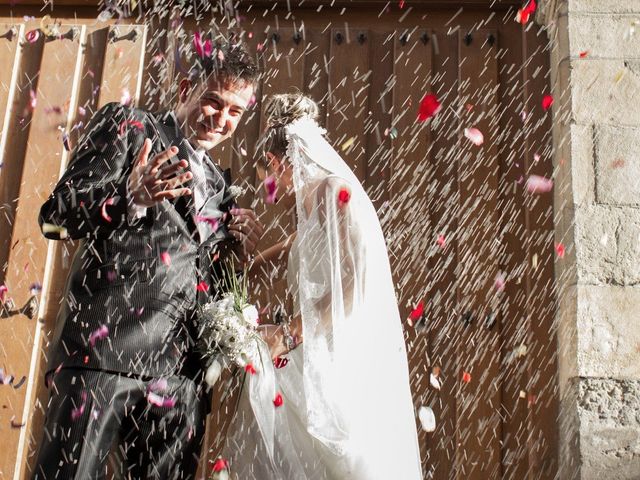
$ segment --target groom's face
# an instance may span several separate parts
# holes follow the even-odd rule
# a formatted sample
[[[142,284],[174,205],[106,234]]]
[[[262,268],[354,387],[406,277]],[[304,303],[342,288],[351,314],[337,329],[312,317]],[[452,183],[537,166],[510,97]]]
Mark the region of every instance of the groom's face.
[[[253,85],[242,82],[237,83],[222,81],[212,77],[204,84],[194,84],[188,80],[183,80],[180,85],[180,100],[184,119],[183,130],[192,143],[198,145],[206,150],[210,150],[231,136],[236,129],[243,114],[248,108],[254,93]]]

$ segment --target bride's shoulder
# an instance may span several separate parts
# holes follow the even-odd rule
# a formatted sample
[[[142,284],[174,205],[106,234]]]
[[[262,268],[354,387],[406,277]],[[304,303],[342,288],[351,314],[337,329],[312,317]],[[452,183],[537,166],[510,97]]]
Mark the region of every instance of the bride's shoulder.
[[[339,191],[344,188],[350,188],[350,183],[345,179],[337,175],[328,175],[317,182],[313,190],[317,199],[320,200],[326,198],[327,196]]]

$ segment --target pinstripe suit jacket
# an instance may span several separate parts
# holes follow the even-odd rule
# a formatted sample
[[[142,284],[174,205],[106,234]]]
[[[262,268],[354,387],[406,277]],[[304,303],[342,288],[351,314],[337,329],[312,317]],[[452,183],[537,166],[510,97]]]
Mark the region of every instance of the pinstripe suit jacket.
[[[232,240],[224,223],[215,232],[195,220],[193,202],[185,197],[172,201],[164,201],[149,209],[145,218],[129,225],[127,218],[126,181],[145,137],[153,139],[153,151],[148,158],[169,147],[166,140],[180,149],[178,158],[190,158],[173,114],[153,114],[112,102],[96,112],[74,151],[68,168],[41,209],[38,222],[65,227],[70,238],[81,240],[71,266],[49,353],[48,371],[61,367],[81,367],[153,377],[178,373],[196,375],[200,366],[193,346],[194,332],[192,320],[196,305],[216,293],[219,264],[214,254],[224,250]],[[204,162],[209,195],[201,216],[229,210],[233,201],[228,195],[229,175],[212,162]],[[104,325],[108,328],[108,336],[92,336]],[[197,284],[209,286],[209,292],[197,292]],[[48,238],[60,239],[57,233],[44,233]]]

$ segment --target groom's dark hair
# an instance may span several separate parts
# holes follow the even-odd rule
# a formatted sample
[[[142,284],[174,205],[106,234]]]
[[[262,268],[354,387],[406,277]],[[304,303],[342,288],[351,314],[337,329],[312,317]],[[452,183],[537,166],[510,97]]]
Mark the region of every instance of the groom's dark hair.
[[[194,52],[195,60],[189,73],[190,80],[197,82],[204,82],[213,75],[222,83],[226,83],[246,85],[256,85],[258,81],[259,71],[255,61],[248,52],[244,44],[239,42],[225,41],[215,41],[213,45],[212,51],[210,55],[201,56]]]

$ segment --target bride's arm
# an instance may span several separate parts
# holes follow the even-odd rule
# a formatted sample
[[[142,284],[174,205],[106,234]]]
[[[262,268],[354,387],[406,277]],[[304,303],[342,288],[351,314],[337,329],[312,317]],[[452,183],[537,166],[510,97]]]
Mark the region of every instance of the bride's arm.
[[[256,255],[249,271],[250,274],[258,274],[261,268],[269,264],[273,264],[275,266],[281,262],[285,262],[291,246],[296,236],[296,232],[295,232],[283,241],[276,244],[256,254]]]

